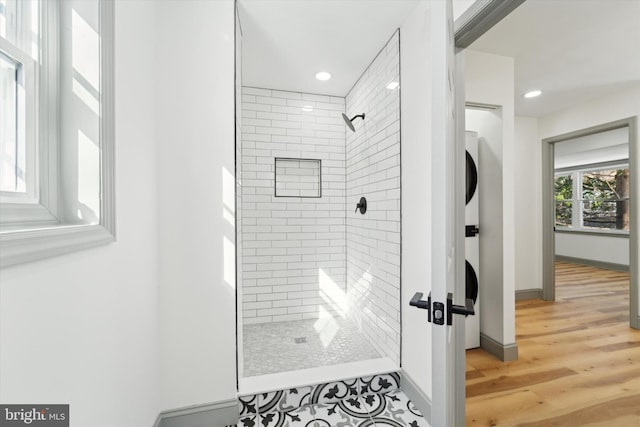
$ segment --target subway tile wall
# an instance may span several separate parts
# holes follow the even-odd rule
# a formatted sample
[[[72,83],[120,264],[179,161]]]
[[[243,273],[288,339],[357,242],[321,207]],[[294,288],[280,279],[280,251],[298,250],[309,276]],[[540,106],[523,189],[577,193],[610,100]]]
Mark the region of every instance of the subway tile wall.
[[[346,97],[346,106],[349,117],[365,112],[365,120],[355,119],[354,124],[356,131],[346,130],[346,184],[347,224],[346,229],[347,243],[347,280],[348,298],[352,316],[378,351],[399,363],[400,335],[400,97],[399,88],[389,89],[387,84],[399,81],[399,33],[396,32],[375,59]],[[368,209],[365,215],[354,213],[353,209],[361,196],[366,196]]]
[[[323,314],[347,314],[346,281],[345,190],[345,126],[340,114],[345,110],[345,98],[248,87],[242,87],[242,118],[241,155],[238,160],[241,165],[242,202],[241,207],[242,228],[241,235],[242,257],[242,315],[244,324],[315,318]],[[275,197],[274,178],[274,160],[276,158],[321,159],[322,198],[286,197]]]

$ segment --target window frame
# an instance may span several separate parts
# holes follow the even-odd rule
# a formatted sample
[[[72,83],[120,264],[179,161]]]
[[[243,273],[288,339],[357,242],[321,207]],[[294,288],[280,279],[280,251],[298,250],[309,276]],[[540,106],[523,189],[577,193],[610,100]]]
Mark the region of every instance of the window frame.
[[[630,164],[629,159],[619,159],[621,160],[587,165],[580,165],[554,170],[554,184],[557,177],[571,175],[573,183],[572,195],[572,199],[567,201],[572,203],[572,227],[558,225],[555,221],[556,206],[554,202],[554,228],[555,232],[586,234],[592,234],[622,237],[628,237],[630,230],[604,229],[600,229],[593,227],[584,227],[584,207],[583,203],[585,200],[582,196],[583,186],[582,188],[583,174],[606,170],[619,169],[630,169]]]
[[[55,2],[41,1],[41,32],[52,36],[42,37],[41,66],[49,70],[38,77],[39,89],[37,93],[41,95],[36,104],[38,117],[33,126],[37,133],[37,199],[30,203],[8,203],[3,199],[0,203],[0,214],[4,220],[0,234],[0,268],[102,245],[116,240],[115,216],[115,160],[114,137],[115,130],[114,63],[114,0],[97,0],[99,4],[100,48],[100,120],[99,124],[100,186],[100,219],[98,224],[66,224],[57,219],[58,201],[57,189],[66,184],[58,181],[60,143],[58,139],[59,75],[56,61],[59,56],[58,30],[59,26],[59,12]]]

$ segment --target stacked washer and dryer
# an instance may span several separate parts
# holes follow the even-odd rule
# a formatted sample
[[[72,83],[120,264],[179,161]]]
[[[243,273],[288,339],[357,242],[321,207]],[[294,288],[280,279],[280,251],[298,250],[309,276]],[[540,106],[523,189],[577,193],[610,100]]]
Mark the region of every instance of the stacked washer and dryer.
[[[480,325],[479,314],[480,310],[479,295],[479,237],[478,233],[479,217],[478,174],[478,133],[467,131],[466,136],[466,202],[465,213],[466,235],[465,241],[466,269],[466,298],[471,298],[474,302],[475,315],[466,317],[466,336],[465,349],[476,348],[480,346]]]

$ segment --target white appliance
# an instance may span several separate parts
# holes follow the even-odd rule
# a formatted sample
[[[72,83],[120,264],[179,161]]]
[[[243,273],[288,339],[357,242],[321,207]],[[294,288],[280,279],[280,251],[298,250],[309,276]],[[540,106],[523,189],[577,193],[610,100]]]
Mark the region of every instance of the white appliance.
[[[465,213],[466,235],[465,241],[466,269],[466,297],[474,299],[475,315],[466,317],[466,336],[465,349],[476,348],[480,346],[480,321],[479,316],[480,312],[479,289],[479,236],[478,232],[479,220],[478,175],[478,136],[476,132],[466,131],[466,204]]]

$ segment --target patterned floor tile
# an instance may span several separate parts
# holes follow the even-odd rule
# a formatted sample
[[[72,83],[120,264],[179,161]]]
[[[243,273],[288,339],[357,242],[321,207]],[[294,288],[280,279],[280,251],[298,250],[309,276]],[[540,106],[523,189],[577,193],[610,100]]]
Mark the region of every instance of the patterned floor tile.
[[[313,427],[363,427],[374,426],[365,406],[361,400],[357,397],[350,398],[332,403],[322,403],[311,406],[314,413],[315,419]]]
[[[258,395],[259,413],[279,411],[279,412],[288,411],[310,404],[311,402],[312,387],[308,386],[309,387],[302,387],[289,389],[281,391],[267,393]]]
[[[376,426],[398,426],[421,427],[430,427],[418,410],[403,392],[399,390],[379,394],[375,393],[361,396],[364,404],[367,408]]]
[[[351,320],[338,317],[333,318],[329,318],[247,325],[243,327],[243,344],[244,348],[243,365],[243,373],[245,377],[345,363],[380,358],[381,356],[371,345]],[[304,342],[296,343],[296,338],[305,338]]]
[[[349,380],[339,381],[315,386],[311,395],[311,403],[330,403],[337,402],[343,399],[357,397],[358,393],[358,379],[351,379]]]
[[[314,415],[311,406],[307,405],[288,412],[275,412],[260,414],[259,417],[259,426],[255,427],[312,427],[314,422]]]
[[[297,408],[311,404],[312,387],[299,387],[290,389],[285,391],[281,400],[278,407],[280,411],[285,411]]]
[[[258,396],[242,396],[238,398],[238,404],[239,414],[241,417],[246,415],[257,414],[258,412]]]
[[[257,395],[258,401],[258,414],[269,412],[277,411],[278,404],[282,399],[284,395],[284,391],[275,391]]]
[[[241,416],[239,420],[238,426],[241,427],[258,427],[259,423],[258,425],[259,420],[257,415],[249,415],[245,416]]]
[[[396,372],[391,373],[366,377],[360,379],[359,392],[361,395],[369,393],[378,393],[387,392],[400,389],[400,375]]]

